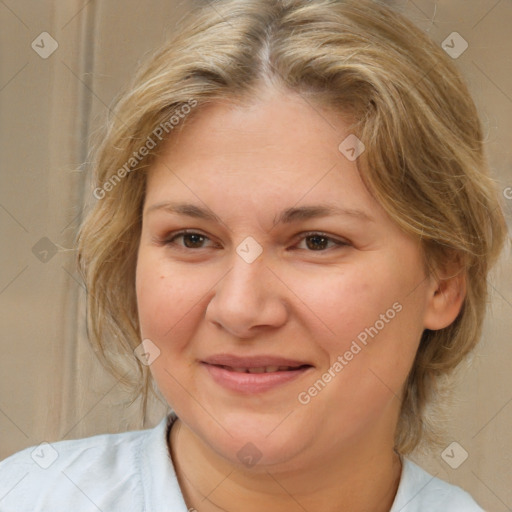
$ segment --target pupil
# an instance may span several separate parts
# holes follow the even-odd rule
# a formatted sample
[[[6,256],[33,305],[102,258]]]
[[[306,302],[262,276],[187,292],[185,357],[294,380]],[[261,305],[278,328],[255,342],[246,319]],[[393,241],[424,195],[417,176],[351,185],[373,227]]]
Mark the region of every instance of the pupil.
[[[184,236],[185,246],[189,248],[190,248],[190,246],[187,242],[187,240],[189,240],[193,238],[197,240],[195,242],[193,241],[192,243],[195,248],[196,243],[197,244],[200,244],[201,242],[200,240],[198,241],[197,239],[201,239],[203,238],[202,235],[192,234],[185,234]]]
[[[322,236],[314,235],[311,236],[306,239],[309,240],[314,240],[319,241],[317,240],[322,240],[325,242],[326,242],[326,238]],[[319,249],[316,241],[313,245],[315,247],[311,247],[309,243],[307,243],[309,249],[313,248],[313,250],[318,249]],[[323,248],[324,248],[324,244],[321,243],[322,247],[319,248]]]

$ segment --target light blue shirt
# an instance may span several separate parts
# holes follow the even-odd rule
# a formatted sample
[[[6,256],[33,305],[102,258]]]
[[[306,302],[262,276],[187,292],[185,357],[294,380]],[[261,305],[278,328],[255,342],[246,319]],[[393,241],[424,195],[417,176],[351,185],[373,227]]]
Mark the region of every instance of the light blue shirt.
[[[167,432],[176,417],[172,412],[152,429],[94,436],[82,439],[46,443],[25,449],[0,462],[0,512],[189,512],[180,489],[172,461],[168,453],[167,442]],[[408,459],[402,458],[403,468],[397,495],[390,512],[484,512],[469,495],[460,488],[432,476]]]

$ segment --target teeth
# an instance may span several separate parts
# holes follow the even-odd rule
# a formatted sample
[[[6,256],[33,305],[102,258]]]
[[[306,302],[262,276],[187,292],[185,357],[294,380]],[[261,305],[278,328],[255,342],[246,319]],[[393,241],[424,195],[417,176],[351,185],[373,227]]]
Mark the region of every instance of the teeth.
[[[281,371],[287,371],[291,369],[290,367],[286,366],[272,366],[252,368],[232,367],[224,366],[225,369],[236,372],[245,373],[267,373]]]
[[[259,367],[257,368],[248,368],[247,371],[249,373],[265,373],[266,371],[266,367]]]

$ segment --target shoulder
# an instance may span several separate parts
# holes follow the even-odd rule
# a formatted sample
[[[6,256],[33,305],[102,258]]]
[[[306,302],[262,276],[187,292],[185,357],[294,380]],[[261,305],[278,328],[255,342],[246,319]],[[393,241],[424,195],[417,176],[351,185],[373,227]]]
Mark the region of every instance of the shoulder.
[[[47,510],[66,510],[73,502],[75,510],[118,510],[118,505],[110,508],[105,496],[112,495],[112,486],[118,487],[115,493],[116,497],[123,496],[128,497],[125,506],[125,511],[142,498],[136,495],[142,492],[138,470],[141,445],[151,430],[141,430],[115,434],[104,434],[76,440],[69,440],[32,446],[14,454],[0,462],[0,512],[17,512]]]
[[[402,475],[395,501],[390,512],[485,512],[466,491],[459,487],[433,476],[408,459],[402,458],[403,466]]]

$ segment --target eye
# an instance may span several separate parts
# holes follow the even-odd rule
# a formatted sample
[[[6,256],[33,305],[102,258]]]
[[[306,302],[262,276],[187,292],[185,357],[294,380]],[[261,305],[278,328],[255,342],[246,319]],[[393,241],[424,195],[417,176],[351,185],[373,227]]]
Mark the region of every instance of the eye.
[[[301,242],[303,239],[306,243],[306,247],[312,251],[317,252],[325,252],[324,250],[330,242],[332,244],[336,247],[347,246],[351,245],[348,242],[336,239],[325,234],[321,232],[309,232],[307,233],[302,234]]]
[[[174,246],[178,245],[180,248],[187,249],[200,249],[205,248],[200,245],[206,240],[210,240],[207,236],[197,232],[185,230],[183,230],[162,241],[163,245]],[[175,240],[180,238],[184,241],[184,245],[175,243]]]

